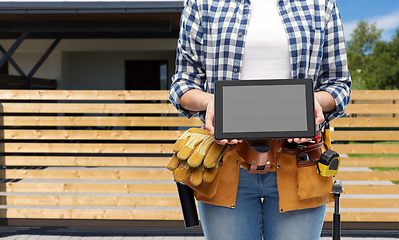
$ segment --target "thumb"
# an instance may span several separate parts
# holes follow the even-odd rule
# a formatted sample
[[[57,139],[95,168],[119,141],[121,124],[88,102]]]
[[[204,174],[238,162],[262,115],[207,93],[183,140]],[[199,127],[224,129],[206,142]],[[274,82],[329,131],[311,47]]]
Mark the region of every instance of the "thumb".
[[[324,121],[324,117],[323,113],[322,108],[318,101],[315,98],[315,112],[316,122],[316,126],[317,126],[323,122]]]
[[[208,103],[206,111],[205,120],[205,129],[209,131],[212,136],[214,136],[214,102],[212,101]]]

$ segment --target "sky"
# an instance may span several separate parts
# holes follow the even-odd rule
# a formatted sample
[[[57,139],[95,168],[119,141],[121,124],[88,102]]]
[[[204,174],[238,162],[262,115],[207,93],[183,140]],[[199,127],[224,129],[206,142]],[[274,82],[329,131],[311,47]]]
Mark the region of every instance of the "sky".
[[[381,36],[381,40],[390,41],[395,32],[396,29],[399,29],[399,0],[336,0],[339,8],[344,26],[344,32],[346,40],[350,40],[350,35],[356,27],[357,23],[361,20],[365,20],[369,22],[369,24],[376,23],[377,28],[384,30]]]

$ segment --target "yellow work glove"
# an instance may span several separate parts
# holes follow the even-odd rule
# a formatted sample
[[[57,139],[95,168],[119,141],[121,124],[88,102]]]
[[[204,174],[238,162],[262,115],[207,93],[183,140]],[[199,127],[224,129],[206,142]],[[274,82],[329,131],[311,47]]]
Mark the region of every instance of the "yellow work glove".
[[[200,185],[202,181],[212,183],[216,175],[219,162],[223,153],[228,149],[229,145],[220,145],[216,143],[214,139],[206,129],[191,128],[182,134],[176,142],[173,149],[174,154],[167,166],[169,170],[174,172],[174,179],[179,182],[184,182],[189,175],[190,177],[190,183],[196,186]]]

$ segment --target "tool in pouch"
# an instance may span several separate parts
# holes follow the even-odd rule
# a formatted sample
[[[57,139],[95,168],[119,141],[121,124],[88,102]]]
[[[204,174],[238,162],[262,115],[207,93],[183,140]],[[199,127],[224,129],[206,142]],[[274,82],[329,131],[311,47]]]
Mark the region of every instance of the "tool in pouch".
[[[331,145],[330,130],[329,123],[326,123],[323,134],[323,139],[321,138],[320,133],[317,133],[316,137],[311,139],[309,142],[301,143],[303,144],[292,143],[287,146],[291,149],[296,148],[305,151],[297,155],[298,166],[302,166],[310,164],[315,164],[317,167],[317,173],[324,177],[335,177],[338,172],[341,160],[340,155],[336,152],[331,149]],[[307,154],[305,149],[313,147],[323,144],[326,150],[321,155],[318,159],[314,158],[309,158],[308,154]]]

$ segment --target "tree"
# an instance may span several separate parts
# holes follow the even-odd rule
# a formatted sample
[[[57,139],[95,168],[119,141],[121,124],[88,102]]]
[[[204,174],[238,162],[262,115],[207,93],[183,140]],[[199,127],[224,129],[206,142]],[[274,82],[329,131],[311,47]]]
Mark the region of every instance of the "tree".
[[[376,29],[376,23],[372,24],[369,24],[368,21],[361,20],[351,35],[351,40],[347,42],[347,47],[348,65],[351,75],[353,83],[353,89],[375,89],[375,84],[370,74],[367,70],[371,60],[370,54],[376,44],[380,40],[381,36],[382,29]]]
[[[382,31],[384,30],[380,29],[376,29],[376,23],[371,24],[369,25],[368,21],[362,20],[357,24],[357,26],[351,35],[351,40],[349,41],[348,42],[347,46],[348,50],[354,51],[357,55],[362,56],[371,53],[376,43],[380,40]]]
[[[390,42],[386,42],[380,41],[376,43],[371,54],[372,60],[367,67],[367,72],[369,72],[371,77],[373,80],[375,85],[375,89],[399,89],[399,29],[397,28],[396,33]]]

